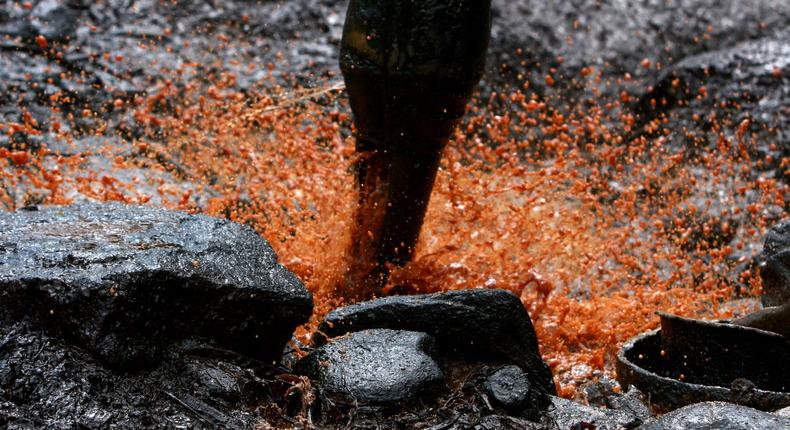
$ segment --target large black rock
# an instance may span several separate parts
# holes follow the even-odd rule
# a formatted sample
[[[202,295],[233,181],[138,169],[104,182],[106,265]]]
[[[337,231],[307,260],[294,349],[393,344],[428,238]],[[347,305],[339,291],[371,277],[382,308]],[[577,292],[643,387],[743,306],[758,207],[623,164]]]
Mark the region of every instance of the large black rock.
[[[770,155],[776,160],[765,164],[764,168],[776,168],[779,160],[790,153],[790,67],[790,31],[785,31],[769,37],[746,41],[688,57],[677,63],[663,69],[651,83],[638,108],[646,121],[670,110],[668,129],[684,129],[687,133],[677,133],[672,136],[678,146],[683,145],[688,147],[714,145],[720,138],[720,132],[715,130],[716,122],[730,122],[733,130],[745,120],[749,120],[749,127],[740,131],[755,137],[755,142],[747,145],[753,158],[765,158]],[[733,141],[740,143],[745,136],[730,136]],[[776,176],[787,176],[781,169]],[[694,113],[703,119],[694,121]]]
[[[790,302],[790,221],[785,221],[773,227],[767,232],[762,253],[760,257],[761,265],[761,275],[763,283],[763,292],[762,301],[765,306],[778,306]]]
[[[489,289],[472,289],[425,295],[386,297],[338,309],[328,314],[317,331],[331,338],[351,332],[374,328],[383,328],[424,332],[434,336],[444,351],[470,358],[492,358],[496,360],[518,365],[528,374],[535,386],[551,393],[556,392],[550,370],[539,354],[536,334],[528,313],[519,299],[509,291]],[[325,338],[319,334],[316,338],[317,345],[325,342]]]
[[[424,333],[378,329],[373,329],[354,333],[324,345],[296,364],[295,371],[306,375],[315,380],[326,394],[332,396],[334,402],[350,405],[372,405],[402,407],[404,402],[429,398],[445,389],[443,372],[435,360],[436,352],[434,339]]]
[[[669,413],[654,422],[643,425],[637,430],[718,430],[722,429],[733,430],[773,430],[790,428],[790,419],[781,416],[760,411],[743,406],[722,402],[707,402],[687,406]]]
[[[13,320],[26,320],[91,352],[107,365],[124,370],[133,370],[156,363],[163,349],[175,341],[195,337],[207,338],[216,344],[269,362],[278,360],[295,327],[306,322],[312,311],[312,298],[297,278],[280,264],[268,243],[248,227],[224,220],[158,209],[117,204],[86,204],[0,214],[0,313]]]

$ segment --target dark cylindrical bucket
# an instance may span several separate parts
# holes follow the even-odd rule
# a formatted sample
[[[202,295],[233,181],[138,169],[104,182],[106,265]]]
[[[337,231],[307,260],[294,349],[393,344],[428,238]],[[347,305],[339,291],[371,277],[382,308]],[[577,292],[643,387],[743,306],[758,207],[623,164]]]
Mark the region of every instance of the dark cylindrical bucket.
[[[721,323],[707,323],[703,330],[693,329],[678,340],[687,344],[688,350],[684,352],[679,349],[667,352],[662,345],[661,330],[644,333],[626,342],[618,354],[617,367],[617,378],[623,387],[634,386],[646,394],[656,409],[660,411],[670,411],[689,404],[707,401],[723,401],[735,403],[767,411],[773,411],[790,405],[790,393],[784,388],[789,375],[790,360],[785,361],[780,357],[790,357],[790,344],[782,336],[760,330]],[[705,348],[696,348],[694,337],[706,336]]]

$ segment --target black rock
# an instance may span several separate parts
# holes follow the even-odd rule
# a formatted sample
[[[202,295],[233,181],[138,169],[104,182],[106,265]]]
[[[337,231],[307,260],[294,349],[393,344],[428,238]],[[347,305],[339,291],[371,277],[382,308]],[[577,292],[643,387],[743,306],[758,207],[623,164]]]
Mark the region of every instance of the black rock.
[[[612,395],[608,400],[608,407],[613,410],[621,411],[636,418],[640,422],[645,423],[650,421],[655,416],[648,404],[647,396],[631,385],[626,393]]]
[[[215,364],[207,364],[201,361],[193,361],[187,361],[187,365],[189,378],[194,381],[196,385],[202,387],[213,397],[221,399],[230,402],[238,402],[242,397],[242,388],[239,381],[244,381],[244,377],[245,371],[239,367],[227,363]]]
[[[157,209],[116,204],[87,204],[0,214],[0,309],[16,320],[27,320],[88,350],[109,365],[128,370],[155,364],[164,348],[175,341],[193,337],[207,338],[222,346],[269,362],[278,360],[295,327],[306,322],[312,310],[312,298],[296,277],[278,263],[271,247],[250,228],[224,220]]]
[[[436,338],[443,351],[474,359],[482,358],[493,359],[520,366],[527,374],[535,387],[549,393],[555,393],[555,388],[550,370],[539,355],[536,335],[528,313],[519,299],[509,291],[490,289],[472,289],[425,295],[386,297],[338,309],[328,314],[317,331],[331,338],[351,332],[373,328],[383,328],[424,332]],[[316,343],[321,344],[326,340],[323,336],[316,336]]]
[[[425,333],[380,329],[372,329],[358,332],[339,338],[319,348],[297,363],[294,370],[315,380],[325,395],[330,395],[334,402],[349,405],[366,405],[402,407],[405,402],[429,398],[445,389],[444,374],[435,360],[436,352],[434,339]]]
[[[760,271],[763,283],[763,290],[762,301],[765,306],[779,306],[790,302],[790,221],[785,221],[773,227],[767,232],[762,253],[759,258],[761,262]]]
[[[757,99],[768,96],[775,88],[780,86],[785,69],[790,62],[790,40],[787,33],[781,33],[776,36],[746,41],[733,45],[687,57],[675,64],[662,70],[652,88],[652,93],[667,99],[668,104],[695,99],[699,95],[698,88],[705,85],[709,96],[717,93],[722,96],[740,100]]]
[[[644,425],[637,429],[642,430],[718,430],[722,429],[733,430],[773,430],[790,428],[790,419],[743,406],[722,402],[705,402],[687,406],[669,413],[655,421]]]
[[[640,62],[647,57],[653,66],[659,63],[666,66],[688,56],[733,45],[738,42],[771,35],[785,28],[790,18],[790,7],[783,0],[724,0],[682,0],[670,2],[632,2],[625,4],[609,0],[582,0],[571,2],[547,2],[532,0],[493,0],[494,15],[492,41],[490,47],[489,64],[498,69],[504,62],[515,77],[519,73],[526,75],[533,89],[542,90],[547,88],[543,78],[550,68],[556,68],[555,78],[557,85],[569,86],[563,76],[576,79],[582,66],[594,66],[606,76],[618,78],[628,71],[636,80],[651,77],[652,71],[641,67]],[[517,49],[521,49],[523,54],[517,55]]]
[[[739,131],[758,138],[750,147],[751,157],[762,158],[768,155],[778,159],[790,153],[790,62],[790,32],[786,31],[770,37],[747,41],[685,58],[676,64],[662,70],[640,102],[640,108],[647,119],[655,118],[653,114],[676,110],[669,118],[668,128],[688,130],[674,137],[686,145],[715,144],[720,134],[708,132],[711,124],[708,118],[714,112],[718,121],[732,121],[731,129],[735,129],[745,120],[749,120],[749,127]],[[729,136],[736,142],[744,140],[743,136]],[[703,121],[693,121],[691,116],[696,113]],[[768,167],[776,168],[775,163],[769,163]]]
[[[609,401],[621,388],[617,381],[612,379],[605,375],[594,375],[594,379],[584,384],[579,387],[584,394],[586,402],[592,406],[607,407]]]
[[[551,427],[549,428],[569,429],[585,429],[589,428],[597,430],[610,430],[633,429],[642,424],[643,422],[641,418],[622,410],[611,410],[587,406],[565,399],[552,396],[552,406],[547,413],[547,420],[557,427]]]
[[[487,394],[500,406],[513,415],[520,415],[518,414],[530,405],[530,395],[532,388],[527,376],[518,366],[510,365],[502,368],[493,373],[486,379],[485,386]]]
[[[539,424],[509,416],[491,415],[484,417],[471,427],[472,430],[542,430],[547,428]]]

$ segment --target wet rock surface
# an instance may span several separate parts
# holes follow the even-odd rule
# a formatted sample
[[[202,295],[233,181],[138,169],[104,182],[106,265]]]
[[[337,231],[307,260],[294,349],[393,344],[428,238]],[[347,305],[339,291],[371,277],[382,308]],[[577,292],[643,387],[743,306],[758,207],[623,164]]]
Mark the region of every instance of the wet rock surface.
[[[636,388],[631,385],[626,393],[610,396],[607,400],[606,406],[610,409],[618,411],[633,417],[633,422],[647,423],[653,420],[655,414],[649,404],[648,397]]]
[[[0,57],[12,64],[18,61],[52,65],[79,72],[85,76],[59,76],[58,69],[44,70],[43,66],[31,75],[35,82],[43,78],[37,92],[17,91],[26,96],[25,105],[36,105],[36,96],[48,96],[59,90],[79,96],[73,103],[77,109],[82,102],[99,105],[112,97],[127,96],[152,90],[150,78],[158,73],[165,79],[168,70],[175,70],[189,60],[204,63],[206,75],[237,66],[239,88],[249,87],[265,74],[265,69],[244,72],[242,67],[225,60],[244,57],[257,64],[281,63],[283,59],[287,62],[288,72],[308,78],[336,69],[337,47],[342,27],[343,2],[332,0],[298,0],[285,2],[243,1],[201,3],[185,2],[170,4],[153,1],[119,1],[98,2],[46,0],[30,2],[31,8],[12,0],[3,0],[0,17],[0,34],[6,37],[0,50]],[[0,70],[4,82],[24,82],[24,70],[11,67]],[[217,34],[225,34],[232,42],[224,49],[217,49]],[[61,58],[50,58],[47,50],[55,42],[62,50]],[[40,35],[50,44],[43,47],[34,39]],[[53,82],[48,84],[46,77],[53,77]],[[106,52],[111,52],[112,56],[102,56]]]
[[[420,399],[402,402],[399,408],[380,403],[366,405],[359,403],[349,408],[348,396],[333,396],[323,390],[321,381],[316,380],[316,399],[313,405],[313,422],[319,428],[352,428],[367,429],[381,425],[385,428],[408,428],[413,427],[457,429],[487,428],[542,429],[555,429],[546,412],[551,400],[542,391],[530,390],[527,395],[529,399],[521,409],[508,411],[487,392],[486,383],[490,376],[503,367],[471,362],[462,364],[457,362],[446,362],[437,356],[435,361],[443,371],[444,379],[438,382],[439,389]],[[381,350],[383,355],[398,354],[385,345]],[[375,329],[347,335],[354,337],[372,331],[390,331]],[[343,357],[339,357],[338,366],[347,366]],[[362,350],[371,349],[366,344],[360,344]],[[349,380],[357,381],[365,378],[355,376]],[[332,366],[332,359],[323,363]],[[392,392],[392,388],[382,390]],[[346,340],[345,336],[338,340]],[[299,365],[295,370],[301,370]]]
[[[100,172],[113,172],[113,158],[100,153],[100,140],[91,138],[98,132],[130,139],[142,138],[151,124],[140,123],[134,114],[140,100],[162,94],[174,87],[182,92],[188,81],[210,85],[225,73],[235,77],[225,90],[246,93],[271,84],[266,78],[273,75],[278,84],[288,87],[295,82],[311,85],[337,74],[337,50],[342,28],[345,3],[337,0],[244,1],[216,2],[173,2],[116,0],[103,2],[75,0],[34,0],[30,2],[0,0],[0,123],[34,124],[39,133],[0,133],[0,148],[49,148],[48,161],[75,151],[56,146],[59,131],[72,135],[87,168]],[[194,190],[197,186],[189,175],[161,173],[162,182],[151,176],[152,170],[130,169],[125,176],[137,179],[137,191],[156,205],[169,199],[157,189],[163,182]],[[14,209],[43,201],[47,191],[24,188],[14,189]],[[146,165],[147,153],[134,151],[125,159]],[[69,196],[78,202],[86,199],[79,193]],[[166,164],[178,161],[160,159],[153,162]]]
[[[434,337],[445,353],[480,359],[491,359],[521,366],[535,386],[550,393],[554,393],[554,386],[549,368],[539,355],[536,335],[529,316],[521,301],[508,291],[488,289],[474,289],[426,295],[388,297],[341,308],[329,313],[317,330],[331,338],[351,332],[374,328],[385,328],[397,330],[409,330],[427,333]],[[325,339],[317,335],[316,340],[319,344]]]
[[[760,256],[761,264],[761,275],[763,282],[763,290],[762,301],[765,306],[779,306],[790,302],[790,222],[785,221],[771,228],[766,235],[763,252]]]
[[[308,376],[317,383],[324,395],[332,396],[334,404],[341,403],[348,405],[377,405],[392,408],[402,407],[406,403],[421,399],[430,399],[445,390],[443,373],[436,361],[435,339],[423,333],[378,329],[373,329],[353,333],[318,348],[295,366],[295,371]]]
[[[763,412],[743,406],[720,402],[706,402],[688,406],[669,413],[651,423],[645,424],[637,429],[642,430],[714,430],[718,429],[739,430],[762,430],[790,428],[790,419],[774,414]]]
[[[171,342],[194,336],[210,338],[219,345],[245,353],[262,361],[276,361],[296,326],[305,323],[312,311],[312,298],[296,277],[278,263],[271,247],[250,228],[224,220],[156,209],[115,204],[86,204],[76,206],[26,210],[0,215],[0,307],[13,318],[28,320],[87,349],[107,364],[125,370],[155,364],[162,351]]]
[[[49,124],[49,97],[61,90],[70,97],[58,107],[66,112],[78,113],[86,104],[98,112],[115,98],[130,99],[137,94],[150,94],[162,88],[150,83],[169,79],[167,73],[193,61],[203,64],[195,75],[209,76],[226,71],[236,74],[235,87],[246,92],[269,72],[263,67],[247,71],[246,63],[284,65],[273,72],[309,82],[321,77],[338,76],[337,55],[346,3],[338,0],[306,0],[203,3],[181,2],[176,5],[152,1],[119,1],[99,2],[44,0],[30,2],[30,8],[12,0],[3,0],[0,17],[0,34],[6,38],[0,45],[0,83],[0,111],[5,119],[21,120],[23,110],[28,110],[43,125]],[[551,73],[563,93],[580,84],[569,81],[585,66],[596,66],[606,77],[621,78],[627,71],[636,79],[632,82],[617,82],[607,91],[617,95],[622,86],[638,87],[652,78],[656,70],[641,67],[643,58],[666,66],[693,55],[728,47],[743,41],[776,36],[790,19],[790,7],[780,0],[762,0],[714,2],[710,0],[687,0],[671,3],[647,1],[624,6],[617,2],[584,1],[569,3],[547,3],[530,0],[493,1],[494,18],[486,87],[520,82],[519,73],[528,79],[533,89],[542,93],[552,89],[544,77]],[[112,109],[107,114],[123,118],[125,109]],[[49,43],[42,48],[35,40],[41,34]],[[224,46],[218,50],[216,35],[222,35]],[[13,93],[22,97],[1,97]]]
[[[547,413],[548,421],[560,429],[593,428],[597,430],[605,430],[632,429],[636,428],[643,423],[643,417],[628,411],[622,410],[612,410],[587,406],[565,399],[557,397],[552,397],[552,406]]]
[[[753,224],[758,216],[770,223],[782,220],[787,206],[782,202],[761,202],[759,193],[748,192],[737,198],[719,199],[716,191],[723,186],[733,186],[740,181],[753,181],[782,184],[787,182],[787,162],[790,131],[790,78],[788,64],[790,34],[785,28],[777,27],[758,37],[744,37],[680,58],[645,77],[645,83],[629,93],[628,109],[634,112],[637,122],[631,134],[634,139],[653,139],[670,150],[678,152],[684,161],[690,165],[703,166],[706,151],[730,152],[739,154],[733,158],[732,174],[716,180],[696,174],[694,190],[688,193],[665,221],[665,226],[673,225],[673,221],[682,220],[669,234],[675,235],[688,255],[701,255],[710,250],[734,249],[726,263],[709,270],[733,286],[738,294],[748,288],[742,276],[757,276],[760,259],[753,258],[760,252],[759,235],[744,235],[744,227]],[[775,282],[768,279],[764,304],[779,304],[772,290]],[[683,194],[682,186],[662,192]],[[751,206],[758,208],[760,212],[750,213],[740,210]],[[787,6],[776,10],[777,15],[786,13]],[[769,270],[763,277],[775,275]]]
[[[448,311],[445,317],[466,318],[486,325],[457,343],[446,341],[459,333],[448,328],[435,331],[445,340],[445,355],[430,333],[377,328],[347,333],[316,349],[295,365],[295,370],[274,366],[297,325],[305,322],[311,311],[311,300],[301,283],[279,264],[269,245],[249,228],[223,220],[158,209],[117,204],[85,204],[66,207],[33,208],[0,215],[0,307],[0,387],[2,391],[0,422],[12,428],[38,427],[203,428],[248,428],[262,421],[290,423],[288,416],[311,416],[328,428],[350,419],[362,429],[383,418],[406,425],[416,422],[465,427],[539,423],[546,408],[545,392],[522,369],[529,359],[519,347],[508,355],[482,340],[507,332],[537,348],[529,317],[516,297],[506,291],[480,290],[437,295],[422,308],[405,296],[413,317],[418,310]],[[495,369],[474,361],[491,355],[522,365]],[[483,348],[460,354],[458,348],[471,348],[478,342]],[[510,375],[523,390],[511,393]],[[416,409],[410,416],[401,413],[407,403]],[[484,315],[498,315],[499,320],[484,319]],[[425,319],[420,327],[431,327]]]
[[[669,112],[669,126],[686,130],[674,144],[688,149],[689,156],[694,157],[694,148],[714,146],[724,137],[748,150],[747,155],[756,160],[769,160],[756,166],[769,177],[785,178],[784,167],[779,168],[778,162],[790,152],[790,112],[787,107],[790,101],[790,33],[784,30],[773,36],[746,41],[688,57],[663,69],[648,87],[648,93],[639,101],[644,120],[653,119]],[[735,133],[725,135],[713,125],[720,120],[730,122]]]

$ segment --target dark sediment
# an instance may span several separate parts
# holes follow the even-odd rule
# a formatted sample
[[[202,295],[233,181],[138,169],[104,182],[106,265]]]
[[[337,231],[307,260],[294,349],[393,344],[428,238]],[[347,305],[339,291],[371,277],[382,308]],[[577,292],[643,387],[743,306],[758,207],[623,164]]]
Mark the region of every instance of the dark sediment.
[[[277,404],[277,396],[291,386],[272,379],[283,371],[274,366],[296,326],[305,322],[312,311],[311,297],[298,280],[280,264],[268,243],[247,227],[224,220],[156,209],[115,204],[86,204],[0,214],[0,391],[2,395],[0,424],[14,428],[97,428],[250,427],[261,419],[260,406]]]

